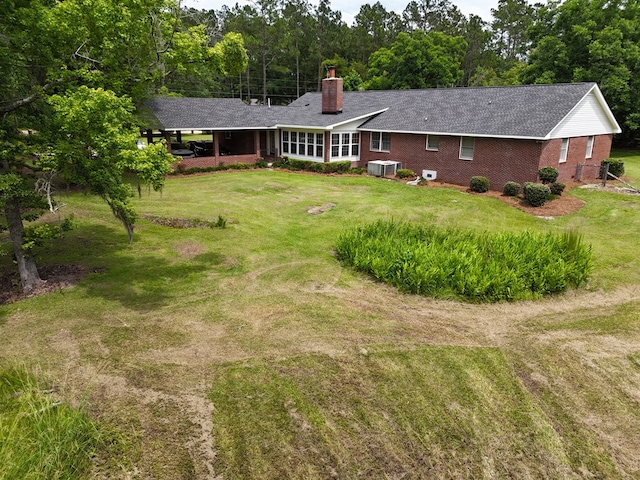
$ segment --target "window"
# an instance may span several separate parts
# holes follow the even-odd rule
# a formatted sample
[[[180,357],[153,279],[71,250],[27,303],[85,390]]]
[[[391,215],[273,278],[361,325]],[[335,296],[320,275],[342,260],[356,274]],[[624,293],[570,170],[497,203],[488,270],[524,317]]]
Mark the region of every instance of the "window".
[[[435,135],[427,135],[426,148],[428,150],[434,151],[438,151],[439,145],[439,137]]]
[[[471,137],[461,137],[460,144],[460,149],[459,158],[465,160],[473,160],[475,139]]]
[[[358,133],[352,133],[351,138],[351,155],[354,156],[358,156],[359,154],[359,150],[360,134]]]
[[[316,156],[319,157],[324,157],[324,150],[323,146],[324,140],[324,134],[322,133],[317,133],[316,136]]]
[[[594,141],[594,136],[589,136],[588,138],[586,152],[586,158],[592,158],[593,149]]]
[[[567,161],[567,157],[569,144],[569,138],[564,138],[566,139],[562,139],[562,143],[560,152],[559,163],[564,163]]]
[[[305,132],[299,132],[298,135],[299,146],[298,151],[300,155],[305,155],[306,153],[306,145],[305,147],[306,136]]]
[[[331,135],[331,144],[332,142],[331,155],[332,158],[344,158],[352,156],[358,156],[359,152],[359,147],[360,133],[336,133]]]
[[[318,133],[299,131],[294,131],[282,130],[282,152],[285,154],[289,153],[303,156],[324,158],[324,153],[323,147],[324,139],[324,133]]]
[[[331,145],[332,143],[331,150],[331,156],[334,157],[338,157],[339,155],[340,135],[338,134],[332,134]]]
[[[390,152],[390,144],[391,134],[387,132],[371,132],[370,151],[379,151]]]

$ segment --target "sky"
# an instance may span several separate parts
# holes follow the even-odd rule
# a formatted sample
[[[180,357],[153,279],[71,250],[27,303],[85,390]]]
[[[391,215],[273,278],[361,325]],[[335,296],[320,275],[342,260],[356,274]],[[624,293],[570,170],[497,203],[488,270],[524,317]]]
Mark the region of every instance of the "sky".
[[[456,5],[461,12],[466,16],[473,14],[480,16],[486,21],[491,21],[491,8],[497,8],[498,0],[453,0],[452,4]],[[360,10],[360,6],[367,3],[374,4],[378,0],[331,0],[331,6],[332,10],[339,10],[342,14],[342,18],[350,27],[355,17]],[[243,0],[182,0],[182,5],[202,10],[218,10],[225,4],[231,7],[236,3],[245,4],[250,2]],[[400,15],[410,0],[379,0],[388,11],[394,11]],[[318,4],[312,0],[311,3]]]

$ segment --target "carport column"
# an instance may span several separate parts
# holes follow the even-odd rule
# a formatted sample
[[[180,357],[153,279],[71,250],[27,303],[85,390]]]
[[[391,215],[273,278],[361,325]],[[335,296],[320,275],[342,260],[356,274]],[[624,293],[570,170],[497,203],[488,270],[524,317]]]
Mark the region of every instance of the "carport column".
[[[257,129],[254,132],[254,143],[256,158],[261,156],[260,155],[260,133]]]
[[[171,152],[172,151],[171,146],[171,133],[167,131],[161,131],[162,134],[167,143],[167,147],[169,152]]]
[[[219,160],[218,161],[219,153],[219,132],[214,130],[213,135],[213,145],[214,149],[213,152],[215,159],[215,163],[217,164]]]
[[[324,135],[324,144],[323,161],[326,163],[330,162],[331,156],[330,158],[331,148],[331,132],[325,130]]]

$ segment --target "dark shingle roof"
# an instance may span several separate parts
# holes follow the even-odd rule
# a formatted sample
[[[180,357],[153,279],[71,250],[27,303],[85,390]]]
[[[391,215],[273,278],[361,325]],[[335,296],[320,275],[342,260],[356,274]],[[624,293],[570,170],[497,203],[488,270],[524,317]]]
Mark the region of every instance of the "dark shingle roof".
[[[596,84],[593,83],[513,86],[505,87],[460,88],[414,90],[344,92],[344,112],[348,112],[353,106],[361,103],[369,105],[371,109],[388,108],[383,114],[378,115],[361,125],[361,129],[372,130],[486,136],[527,137],[542,138],[554,129],[559,123]],[[291,105],[303,102],[311,104],[316,109],[320,109],[321,95],[313,93],[305,95]]]
[[[271,128],[276,125],[278,116],[277,112],[286,107],[277,107],[267,108],[247,105],[240,99],[206,98],[178,97],[158,97],[148,101],[146,105],[151,109],[164,130],[178,130],[199,129],[216,130],[249,129],[260,129]]]
[[[360,128],[365,130],[482,136],[542,138],[549,134],[594,87],[595,83],[564,84],[494,87],[344,92],[343,114],[321,114],[321,93],[307,93],[286,107],[248,106],[238,99],[192,98],[156,98],[146,103],[165,130],[178,129],[260,129],[282,127],[304,127],[327,128],[357,119],[363,119]]]

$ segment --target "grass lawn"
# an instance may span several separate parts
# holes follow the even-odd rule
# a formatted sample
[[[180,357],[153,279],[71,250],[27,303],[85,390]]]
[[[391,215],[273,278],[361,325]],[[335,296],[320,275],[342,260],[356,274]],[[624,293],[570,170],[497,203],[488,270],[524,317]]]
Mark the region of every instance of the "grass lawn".
[[[587,202],[578,212],[551,220],[537,218],[490,197],[432,186],[421,188],[364,176],[325,176],[254,169],[169,179],[164,192],[134,199],[139,215],[216,221],[219,215],[227,219],[227,228],[172,228],[139,219],[133,244],[100,199],[82,195],[62,194],[66,212],[74,214],[76,227],[68,236],[38,252],[39,264],[79,264],[89,271],[74,287],[0,307],[0,371],[16,366],[47,376],[64,406],[82,407],[100,433],[88,475],[97,478],[273,478],[634,478],[640,476],[640,256],[640,197],[579,188],[567,193]],[[579,231],[594,250],[594,269],[585,288],[537,301],[477,305],[404,294],[339,265],[332,252],[338,235],[353,224],[391,218],[483,232],[552,232]],[[640,154],[624,157],[629,182],[640,186]],[[0,452],[10,456],[19,447],[9,434]],[[307,211],[331,203],[335,206],[316,216]],[[10,256],[1,256],[1,271],[12,269]],[[6,409],[12,394],[7,388],[0,407]],[[0,460],[0,479],[11,477]],[[32,478],[52,478],[48,470]]]

